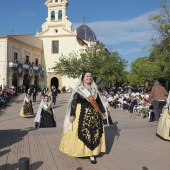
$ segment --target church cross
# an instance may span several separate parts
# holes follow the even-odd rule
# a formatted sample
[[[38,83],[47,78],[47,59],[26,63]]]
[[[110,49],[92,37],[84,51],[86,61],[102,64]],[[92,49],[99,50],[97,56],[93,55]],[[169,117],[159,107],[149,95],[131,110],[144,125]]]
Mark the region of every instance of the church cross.
[[[86,22],[86,18],[87,20],[86,16],[82,16],[84,17],[82,18],[84,25]]]

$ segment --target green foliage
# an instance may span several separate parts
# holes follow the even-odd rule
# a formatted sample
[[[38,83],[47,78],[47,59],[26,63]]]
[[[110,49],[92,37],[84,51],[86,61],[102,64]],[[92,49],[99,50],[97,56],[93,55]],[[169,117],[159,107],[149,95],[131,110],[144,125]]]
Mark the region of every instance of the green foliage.
[[[122,78],[123,72],[127,65],[127,61],[121,58],[118,52],[109,52],[102,43],[99,43],[92,47],[92,48],[88,47],[84,50],[82,50],[78,53],[72,52],[74,53],[69,54],[69,56],[63,56],[63,55],[59,58],[59,62],[56,62],[54,67],[53,68],[57,74],[66,75],[69,77],[71,77],[75,78],[80,76],[84,71],[88,71],[92,72],[93,76],[94,77],[99,78],[104,81],[107,82],[114,82],[119,81],[117,82],[123,81]]]
[[[101,67],[99,71],[99,74],[104,81],[109,82],[123,82],[124,80],[123,72],[127,65],[127,61],[126,60],[121,58],[118,52],[111,52],[109,57],[106,59],[105,60],[103,64],[102,63]]]
[[[55,67],[52,68],[57,72],[55,73],[58,73],[64,76],[67,75],[69,76],[67,77],[71,77],[75,78],[79,75],[81,71],[79,66],[80,66],[81,61],[78,57],[78,54],[74,53],[71,53],[69,58],[66,57],[62,55],[59,59],[60,62],[55,64]]]
[[[156,14],[154,14],[149,16],[149,20],[155,30],[158,31],[159,35],[159,40],[161,40],[161,41],[165,39],[170,37],[170,31],[169,33],[170,27],[170,10],[168,6],[167,0],[163,0],[161,6],[162,7],[160,12]]]
[[[151,52],[149,56],[149,57],[138,58],[133,62],[131,64],[131,72],[127,73],[126,77],[130,85],[145,85],[146,81],[152,82],[153,79],[164,78],[162,79],[169,80],[170,74],[170,10],[167,3],[167,0],[162,0],[160,12],[149,16],[149,20],[153,27],[159,34],[154,40],[153,38],[152,46],[150,50]]]
[[[149,58],[154,64],[157,68],[158,72],[158,77],[160,78],[164,78],[165,80],[169,80],[170,74],[170,10],[168,6],[167,0],[163,0],[161,6],[162,7],[160,12],[149,17],[149,21],[150,21],[152,25],[159,34],[158,44],[156,41],[152,43],[152,48],[150,49],[151,53],[149,57]]]
[[[152,61],[151,61],[149,57],[144,57],[140,58],[140,57],[135,60],[135,61],[131,63],[131,72],[129,73],[128,78],[130,85],[145,85],[146,81],[147,81],[151,82],[154,78],[158,78],[159,74],[159,67]]]
[[[168,80],[170,76],[170,54],[169,49],[167,50],[166,48],[162,48],[162,44],[160,44],[158,45],[153,47],[151,53],[149,57],[151,61],[153,61],[155,66],[158,68],[158,73],[159,71],[158,76],[160,78],[165,78],[163,79]]]

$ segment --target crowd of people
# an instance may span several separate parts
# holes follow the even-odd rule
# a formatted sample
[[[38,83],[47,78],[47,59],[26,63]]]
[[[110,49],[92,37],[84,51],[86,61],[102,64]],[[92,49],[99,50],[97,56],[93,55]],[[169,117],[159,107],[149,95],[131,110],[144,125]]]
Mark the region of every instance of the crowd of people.
[[[154,81],[154,85],[151,90],[139,89],[134,89],[130,87],[119,87],[117,88],[113,86],[110,89],[98,90],[97,84],[93,81],[91,72],[84,72],[80,78],[75,88],[70,90],[71,95],[66,112],[63,128],[63,133],[61,141],[59,148],[60,151],[70,156],[79,157],[90,157],[90,161],[93,165],[97,163],[96,159],[97,155],[101,153],[106,151],[104,126],[110,125],[114,123],[113,122],[110,114],[111,108],[117,109],[119,108],[126,112],[128,112],[131,114],[135,114],[136,116],[149,117],[149,121],[158,122],[158,127],[157,134],[165,139],[170,140],[169,134],[170,124],[170,117],[169,113],[170,103],[170,97],[164,87],[160,86],[158,81]],[[29,88],[25,97],[22,108],[20,112],[20,116],[28,118],[30,117],[34,117],[35,127],[36,128],[57,127],[56,118],[53,107],[56,103],[58,91],[54,85],[50,89],[47,87],[40,91],[40,97],[41,101],[37,112],[34,116],[34,112],[32,101],[35,102],[36,101],[37,91],[35,88]],[[64,94],[66,91],[66,87],[62,88]]]
[[[114,88],[110,88],[112,89],[109,89],[101,91],[101,95],[103,96],[104,100],[108,102],[111,108],[112,107],[115,109],[120,108],[126,112],[134,113],[138,116],[143,116],[143,118],[147,117],[152,110],[150,107],[151,104],[150,103],[148,100],[149,98],[149,91],[144,91],[140,90],[136,91],[131,90],[131,88],[128,88],[128,90],[114,90]]]
[[[38,94],[38,92],[36,88],[32,86],[30,86],[27,91],[24,99],[22,107],[20,112],[20,116],[26,118],[34,117],[35,115],[35,121],[34,119],[35,124],[35,128],[55,127],[56,127],[56,123],[54,111],[52,103],[55,105],[56,104],[57,90],[55,86],[52,86],[50,90],[48,87],[46,87],[40,91],[40,96],[39,96],[41,100],[38,110],[36,114],[34,112],[33,106],[33,102],[37,102],[36,101]]]
[[[157,135],[167,140],[170,140],[170,111],[170,92],[169,94],[163,86],[162,87],[156,79],[153,83],[153,87],[149,90],[148,91],[144,90],[140,90],[134,91],[132,89],[128,88],[128,90],[122,90],[122,88],[118,88],[119,90],[115,91],[115,88],[110,88],[112,89],[102,91],[101,93],[103,97],[109,104],[109,105],[115,109],[120,108],[126,112],[128,112],[138,115],[136,116],[141,116],[144,118],[148,117],[149,118],[149,122],[153,122],[158,123]]]
[[[0,107],[6,107],[7,106],[9,101],[10,101],[10,99],[15,97],[17,94],[15,90],[11,88],[6,87],[6,85],[3,89],[1,84],[0,89]]]
[[[159,118],[162,111],[162,108],[165,106],[166,102],[167,93],[165,89],[161,86],[160,86],[158,81],[155,81],[153,88],[148,90],[140,88],[138,89],[134,89],[131,87],[122,88],[122,87],[117,88],[113,87],[109,89],[104,89],[106,90],[101,91],[101,95],[103,96],[104,100],[108,102],[111,108],[112,107],[115,109],[119,108],[126,112],[130,112],[131,113],[136,114],[136,116],[141,116],[144,118],[148,117],[149,118],[149,122],[157,122]],[[158,91],[159,95],[165,96],[160,99],[160,101],[156,101],[155,96],[156,95],[154,91]],[[155,86],[156,87],[158,86],[159,89],[158,90],[154,90]],[[159,112],[158,109],[158,104],[159,106]],[[153,106],[154,104],[154,108]]]

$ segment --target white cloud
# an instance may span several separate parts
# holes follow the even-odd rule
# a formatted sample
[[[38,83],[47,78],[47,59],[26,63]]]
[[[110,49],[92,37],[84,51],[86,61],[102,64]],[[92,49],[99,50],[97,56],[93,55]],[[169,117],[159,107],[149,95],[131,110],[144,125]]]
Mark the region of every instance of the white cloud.
[[[110,21],[101,21],[89,23],[87,24],[95,33],[97,37],[97,39],[106,44],[112,46],[118,46],[119,44],[120,51],[125,54],[126,53],[141,52],[143,47],[147,44],[150,43],[150,40],[155,33],[155,32],[148,20],[148,16],[152,14],[153,14],[153,12],[149,12],[137,17],[128,20]],[[121,46],[122,43],[127,43],[127,48],[123,50]],[[80,23],[75,23],[74,26],[78,26],[77,27],[81,25]],[[135,47],[131,45],[135,43]]]

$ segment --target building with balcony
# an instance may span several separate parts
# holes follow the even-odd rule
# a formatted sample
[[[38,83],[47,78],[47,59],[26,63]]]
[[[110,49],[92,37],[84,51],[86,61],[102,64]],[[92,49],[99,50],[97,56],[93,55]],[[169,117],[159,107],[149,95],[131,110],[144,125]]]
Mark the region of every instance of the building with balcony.
[[[32,35],[9,35],[7,36],[0,36],[0,85],[11,87],[13,86],[16,87],[24,85],[27,89],[30,85],[40,86],[41,82],[44,82],[44,79],[40,71],[40,70],[44,71],[44,67],[42,65],[43,61],[43,54],[42,41],[34,36]],[[32,72],[29,71],[32,69]]]
[[[39,86],[42,88],[46,86],[50,87],[53,85],[57,87],[57,88],[63,86],[69,87],[74,87],[77,80],[72,78],[68,78],[67,76],[63,76],[56,74],[52,68],[55,66],[55,62],[58,62],[60,57],[63,55],[69,56],[69,54],[73,52],[78,52],[82,49],[85,49],[86,47],[98,42],[95,34],[85,23],[77,29],[72,32],[72,23],[68,20],[67,13],[67,8],[68,4],[67,0],[47,0],[45,4],[48,10],[46,21],[42,25],[42,32],[37,32],[35,36],[31,35],[16,35],[0,36],[0,84],[9,86],[7,87],[15,86],[15,87],[23,85],[27,87],[31,85]]]

